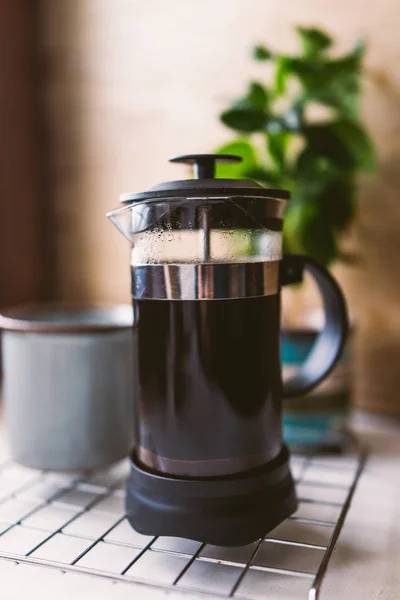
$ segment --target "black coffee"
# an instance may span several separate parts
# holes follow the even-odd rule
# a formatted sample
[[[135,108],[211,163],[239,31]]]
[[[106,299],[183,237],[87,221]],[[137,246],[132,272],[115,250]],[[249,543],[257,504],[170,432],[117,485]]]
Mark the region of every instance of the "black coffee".
[[[134,338],[136,388],[136,452],[139,460],[152,470],[181,476],[203,477],[241,472],[264,464],[276,456],[282,447],[280,409],[281,387],[279,341],[279,294],[255,298],[220,300],[134,300],[136,326]]]

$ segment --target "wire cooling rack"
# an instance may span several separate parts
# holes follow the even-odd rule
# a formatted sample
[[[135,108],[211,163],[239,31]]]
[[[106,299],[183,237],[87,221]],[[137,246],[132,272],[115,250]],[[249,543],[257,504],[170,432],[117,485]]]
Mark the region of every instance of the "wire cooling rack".
[[[201,592],[203,597],[231,597],[242,600],[301,598],[317,599],[328,564],[341,530],[365,461],[365,454],[359,453],[332,457],[294,456],[291,460],[292,472],[296,480],[299,503],[298,511],[262,539],[249,545],[235,548],[222,548],[180,538],[150,537],[136,533],[124,517],[124,486],[128,468],[126,461],[106,471],[74,476],[34,471],[9,462],[0,465],[0,558],[67,571],[73,571],[175,591],[177,596],[184,597],[186,592]]]

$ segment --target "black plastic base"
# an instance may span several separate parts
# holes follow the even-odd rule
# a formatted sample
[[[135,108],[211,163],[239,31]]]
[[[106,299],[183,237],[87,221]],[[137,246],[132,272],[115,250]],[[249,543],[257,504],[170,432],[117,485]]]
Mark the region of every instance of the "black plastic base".
[[[263,467],[248,472],[240,476],[221,477],[195,479],[173,478],[154,474],[141,468],[133,458],[131,462],[131,472],[128,478],[126,508],[128,520],[135,530],[145,535],[182,537],[221,546],[240,546],[257,540],[273,529],[298,508],[293,481],[289,470],[287,449],[283,448],[278,457]]]

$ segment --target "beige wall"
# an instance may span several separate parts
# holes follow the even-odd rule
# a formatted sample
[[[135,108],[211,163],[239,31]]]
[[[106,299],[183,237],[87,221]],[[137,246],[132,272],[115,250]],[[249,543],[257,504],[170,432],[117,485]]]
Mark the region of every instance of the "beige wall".
[[[56,216],[59,296],[66,299],[97,299],[117,301],[129,298],[128,245],[104,217],[105,212],[117,205],[119,192],[143,189],[159,181],[184,175],[180,167],[167,164],[167,157],[180,153],[209,151],[231,134],[217,123],[216,116],[227,100],[241,90],[248,79],[266,69],[249,61],[249,48],[258,41],[289,51],[295,49],[294,24],[314,24],[329,28],[345,50],[359,34],[366,34],[369,42],[368,67],[371,75],[366,87],[364,113],[379,148],[381,172],[373,181],[363,181],[360,197],[361,212],[358,234],[362,250],[363,266],[345,273],[343,277],[359,319],[368,327],[370,322],[379,323],[378,329],[400,329],[400,280],[397,259],[400,247],[400,9],[398,0],[371,2],[364,0],[152,0],[42,0],[45,41],[46,86],[45,96],[49,117],[49,137],[53,148],[51,168]]]

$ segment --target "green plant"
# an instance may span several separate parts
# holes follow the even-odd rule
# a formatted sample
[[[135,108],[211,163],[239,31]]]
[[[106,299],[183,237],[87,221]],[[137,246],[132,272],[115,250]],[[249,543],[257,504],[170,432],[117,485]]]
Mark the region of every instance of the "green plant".
[[[268,85],[255,80],[249,84],[246,93],[220,115],[222,123],[237,133],[236,138],[218,149],[220,153],[239,154],[244,162],[237,164],[220,164],[216,176],[231,178],[251,178],[269,186],[290,189],[292,196],[286,211],[283,240],[285,251],[305,253],[328,265],[338,258],[345,258],[340,252],[340,238],[347,229],[355,213],[356,178],[360,171],[372,172],[375,167],[375,152],[367,132],[360,119],[359,108],[363,70],[364,44],[359,41],[349,54],[332,56],[333,39],[326,33],[314,28],[296,27],[302,50],[294,56],[274,52],[259,44],[253,51],[253,59],[267,63],[273,74]]]

